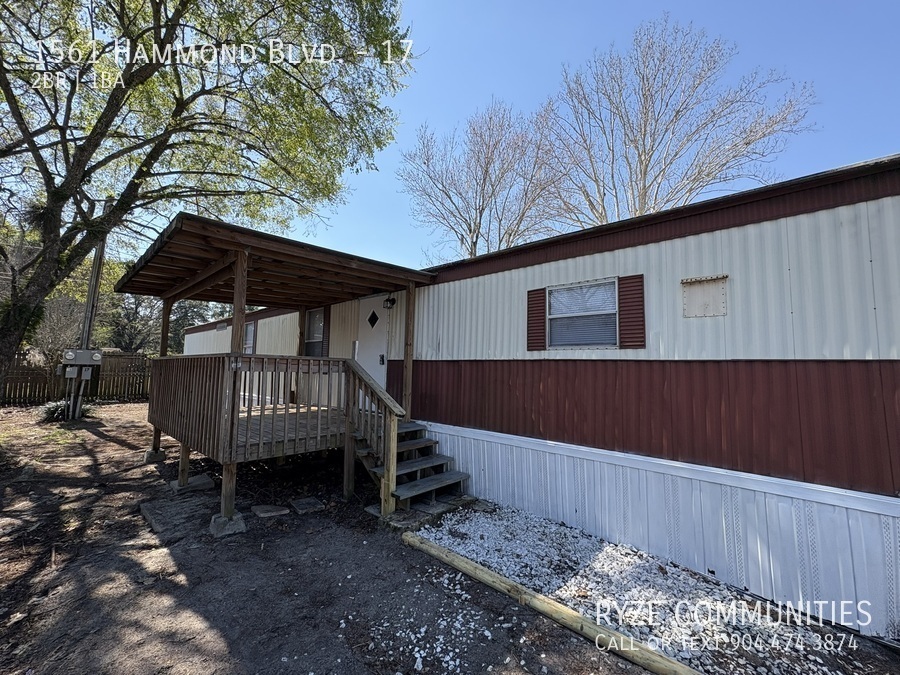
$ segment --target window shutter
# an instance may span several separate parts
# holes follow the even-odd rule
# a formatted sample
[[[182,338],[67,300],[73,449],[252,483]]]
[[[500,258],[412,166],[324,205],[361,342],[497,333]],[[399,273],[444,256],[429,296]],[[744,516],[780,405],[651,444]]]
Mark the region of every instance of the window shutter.
[[[618,278],[619,328],[619,347],[623,349],[641,349],[646,348],[645,326],[644,275],[634,275]]]
[[[538,351],[546,349],[546,288],[528,290],[527,297],[527,351]]]
[[[330,331],[330,315],[331,305],[326,305],[323,310],[323,323],[322,346],[322,357],[329,357]]]

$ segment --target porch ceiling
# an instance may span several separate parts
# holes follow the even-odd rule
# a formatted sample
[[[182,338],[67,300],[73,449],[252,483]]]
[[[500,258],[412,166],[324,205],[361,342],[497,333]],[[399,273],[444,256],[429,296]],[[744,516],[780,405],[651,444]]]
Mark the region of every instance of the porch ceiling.
[[[246,304],[281,308],[316,307],[345,301],[377,293],[404,290],[411,283],[421,285],[430,283],[435,274],[396,266],[311,245],[186,213],[180,213],[140,258],[131,270],[118,281],[114,290],[118,292],[167,298],[175,301],[187,298],[226,303],[233,303],[234,276],[232,263],[238,251],[248,251]]]

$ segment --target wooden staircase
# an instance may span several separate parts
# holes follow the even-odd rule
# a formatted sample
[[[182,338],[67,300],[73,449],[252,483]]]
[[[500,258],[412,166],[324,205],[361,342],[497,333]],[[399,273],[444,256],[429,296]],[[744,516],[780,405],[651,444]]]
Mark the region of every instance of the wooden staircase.
[[[431,500],[432,506],[440,493],[460,492],[468,474],[451,469],[453,459],[437,452],[437,441],[425,437],[426,427],[417,423],[401,421],[406,417],[406,412],[354,359],[348,359],[343,397],[346,426],[344,437],[344,494],[347,499],[354,493],[355,461],[361,460],[380,490],[380,515],[385,518],[394,512],[396,508],[409,509],[414,500]]]
[[[465,473],[452,469],[453,458],[438,452],[438,442],[425,436],[427,430],[425,426],[414,422],[399,422],[397,428],[395,486],[391,493],[396,500],[396,508],[407,509],[415,502],[423,500],[434,503],[440,494],[459,494],[462,490],[462,484],[469,476]],[[381,488],[386,471],[384,463],[379,463],[377,457],[361,435],[357,435],[356,457],[361,461],[376,484]]]

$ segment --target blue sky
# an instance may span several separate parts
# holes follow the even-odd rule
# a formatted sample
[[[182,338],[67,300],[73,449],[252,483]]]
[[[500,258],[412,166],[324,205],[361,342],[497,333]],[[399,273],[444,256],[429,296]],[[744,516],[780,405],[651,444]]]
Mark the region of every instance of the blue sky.
[[[809,118],[817,129],[793,139],[773,165],[784,180],[900,152],[900,54],[897,47],[900,4],[894,0],[848,2],[792,0],[743,2],[699,1],[618,3],[564,0],[550,2],[498,0],[406,0],[403,11],[418,57],[406,89],[391,101],[400,118],[394,144],[376,156],[377,171],[346,177],[351,190],[346,203],[327,215],[329,227],[319,225],[311,235],[297,228],[292,236],[319,245],[416,268],[425,264],[423,251],[435,238],[415,224],[409,213],[409,201],[395,175],[401,149],[412,148],[417,128],[425,122],[438,133],[448,132],[496,97],[528,113],[559,88],[562,64],[582,65],[596,49],[605,50],[612,43],[627,47],[635,27],[644,20],[659,18],[665,10],[679,22],[688,22],[736,43],[739,51],[731,71],[737,76],[758,66],[783,70],[794,80],[813,83],[818,101]]]

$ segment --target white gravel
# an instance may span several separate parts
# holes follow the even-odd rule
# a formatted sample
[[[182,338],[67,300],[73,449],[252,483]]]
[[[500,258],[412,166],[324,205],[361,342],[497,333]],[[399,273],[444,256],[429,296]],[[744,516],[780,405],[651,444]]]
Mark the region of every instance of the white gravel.
[[[418,534],[536,591],[548,595],[588,617],[706,673],[749,673],[760,675],[859,673],[864,667],[855,657],[859,639],[826,626],[808,625],[816,620],[805,616],[801,625],[769,612],[752,597],[735,588],[628,546],[609,543],[582,531],[523,512],[481,502],[481,508],[462,510],[446,515],[439,526],[423,528]]]

